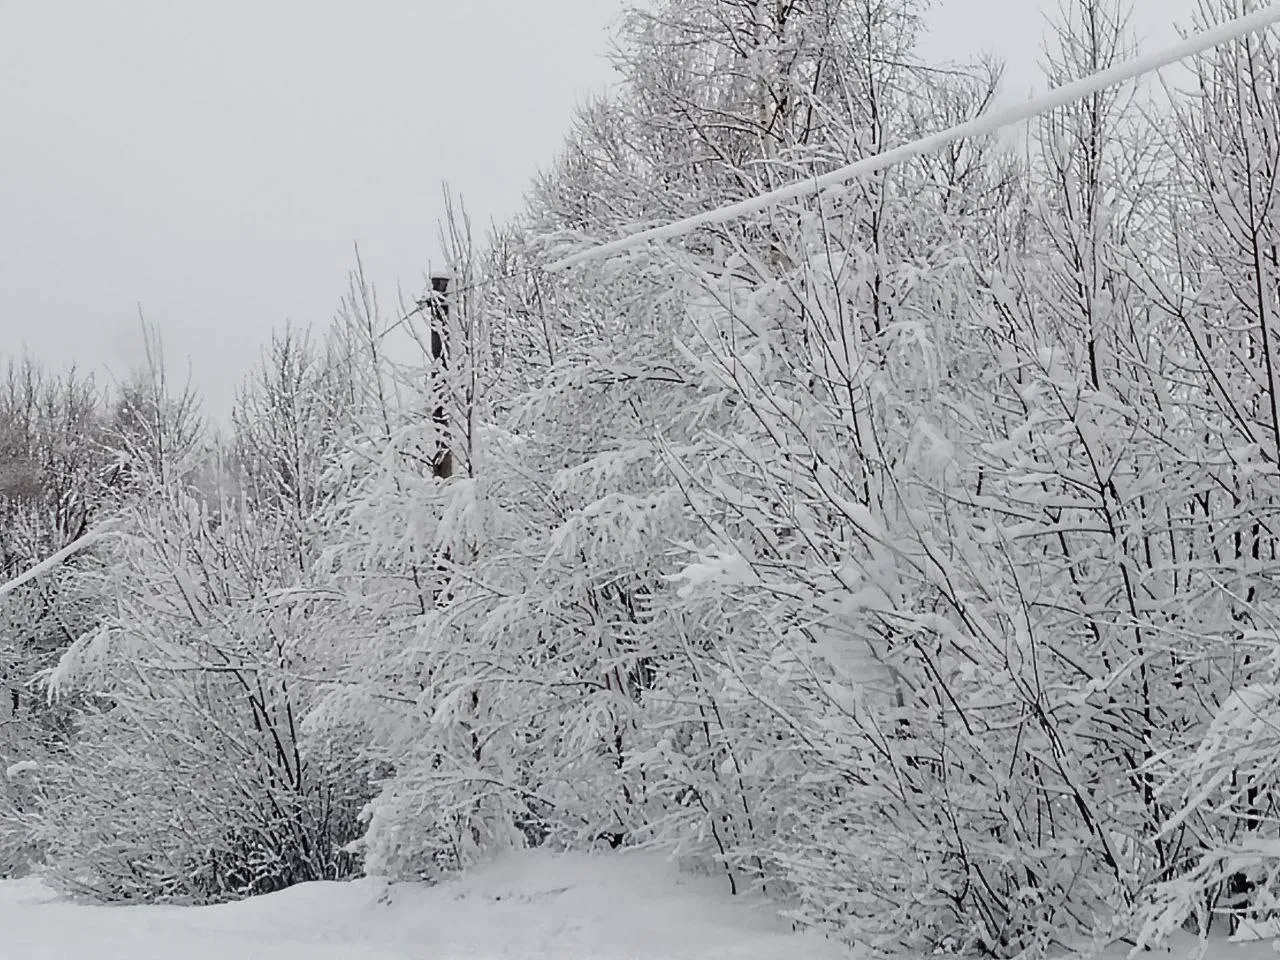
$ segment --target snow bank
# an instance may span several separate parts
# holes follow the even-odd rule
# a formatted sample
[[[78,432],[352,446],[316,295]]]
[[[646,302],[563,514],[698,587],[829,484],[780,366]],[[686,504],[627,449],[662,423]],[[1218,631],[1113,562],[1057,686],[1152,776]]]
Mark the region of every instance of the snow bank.
[[[312,960],[484,960],[497,957],[536,960],[834,960],[849,955],[828,941],[795,935],[767,904],[730,897],[715,879],[684,876],[660,858],[644,855],[558,856],[533,852],[506,857],[437,888],[375,882],[305,884],[277,894],[215,907],[109,907],[69,903],[36,880],[0,881],[0,957],[10,960]]]

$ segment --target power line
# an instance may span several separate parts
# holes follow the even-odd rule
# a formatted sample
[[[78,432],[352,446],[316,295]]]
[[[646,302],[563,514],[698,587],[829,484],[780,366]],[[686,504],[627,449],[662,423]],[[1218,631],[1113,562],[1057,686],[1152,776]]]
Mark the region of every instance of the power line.
[[[27,583],[53,570],[75,554],[84,550],[98,542],[114,531],[113,525],[108,520],[95,529],[78,538],[17,577],[0,586],[0,600]]]
[[[550,273],[589,261],[600,259],[648,242],[680,237],[702,226],[717,224],[759,212],[779,203],[817,194],[826,188],[869,175],[912,158],[926,154],[963,139],[989,135],[1005,127],[1031,119],[1227,43],[1263,30],[1280,20],[1280,2],[1203,31],[1161,51],[1139,56],[1062,86],[1024,104],[989,112],[940,132],[833,170],[823,175],[605,243],[568,255],[546,266]]]
[[[813,178],[595,246],[564,256],[541,268],[553,273],[584,262],[604,258],[647,242],[681,237],[700,227],[721,223],[764,210],[778,203],[813,195],[831,186],[871,174],[964,139],[990,135],[1002,129],[1085,99],[1110,87],[1120,85],[1249,34],[1262,31],[1280,21],[1280,3],[1273,4],[1197,33],[1161,51],[1138,56],[1064,85],[1026,103],[984,113],[975,118],[942,131],[849,164]],[[482,278],[447,292],[452,298],[537,271],[536,264],[510,273]],[[426,297],[382,333],[387,334],[423,312],[431,300]]]

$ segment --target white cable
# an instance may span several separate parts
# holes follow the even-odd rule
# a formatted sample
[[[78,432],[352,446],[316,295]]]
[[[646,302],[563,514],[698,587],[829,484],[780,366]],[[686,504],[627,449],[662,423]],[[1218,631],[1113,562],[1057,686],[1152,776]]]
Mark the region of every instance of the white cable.
[[[1275,3],[1185,39],[1168,49],[1140,56],[1055,89],[1024,104],[989,112],[943,131],[809,179],[749,199],[727,205],[574,253],[550,264],[546,269],[555,271],[592,260],[603,258],[649,241],[677,238],[699,227],[720,223],[764,210],[772,205],[817,193],[830,186],[876,172],[963,139],[988,135],[1002,128],[1032,118],[1083,99],[1107,88],[1122,84],[1251,33],[1261,31],[1280,20],[1280,3]]]

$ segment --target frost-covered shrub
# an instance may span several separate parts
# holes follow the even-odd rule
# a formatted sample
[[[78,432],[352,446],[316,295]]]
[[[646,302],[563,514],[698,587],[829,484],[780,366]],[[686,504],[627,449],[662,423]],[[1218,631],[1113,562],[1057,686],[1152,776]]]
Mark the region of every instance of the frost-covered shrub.
[[[213,502],[196,491],[171,482],[123,512],[98,579],[115,600],[99,628],[76,642],[47,679],[51,695],[88,694],[100,707],[81,713],[70,749],[41,766],[37,835],[46,846],[45,869],[59,884],[99,897],[205,901],[260,892],[304,880],[348,876],[358,865],[345,848],[355,837],[368,786],[353,749],[329,738],[308,738],[301,727],[316,684],[299,677],[312,639],[310,598],[293,593],[299,568],[281,521],[236,501]]]
[[[302,784],[281,784],[275,771],[240,753],[228,736],[225,714],[215,730],[213,709],[203,730],[188,717],[170,713],[173,733],[140,735],[136,723],[161,719],[158,713],[145,718],[133,710],[117,707],[88,718],[67,758],[38,770],[41,799],[36,818],[36,833],[46,849],[43,874],[63,889],[102,900],[212,902],[276,890],[301,881],[349,877],[358,866],[343,848],[355,838],[356,818],[363,797],[341,795],[341,785],[309,774]]]

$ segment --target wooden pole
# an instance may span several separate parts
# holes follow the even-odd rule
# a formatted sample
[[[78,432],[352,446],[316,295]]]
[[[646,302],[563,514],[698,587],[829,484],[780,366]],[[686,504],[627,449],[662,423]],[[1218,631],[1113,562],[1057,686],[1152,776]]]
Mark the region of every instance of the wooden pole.
[[[446,402],[446,386],[447,378],[443,375],[448,368],[448,333],[449,313],[448,292],[450,277],[446,274],[440,273],[431,276],[431,297],[430,304],[431,326],[431,354],[437,376],[437,386],[440,390],[433,416],[437,431],[438,440],[432,467],[434,476],[443,479],[453,475],[453,454],[447,441],[449,424]]]

